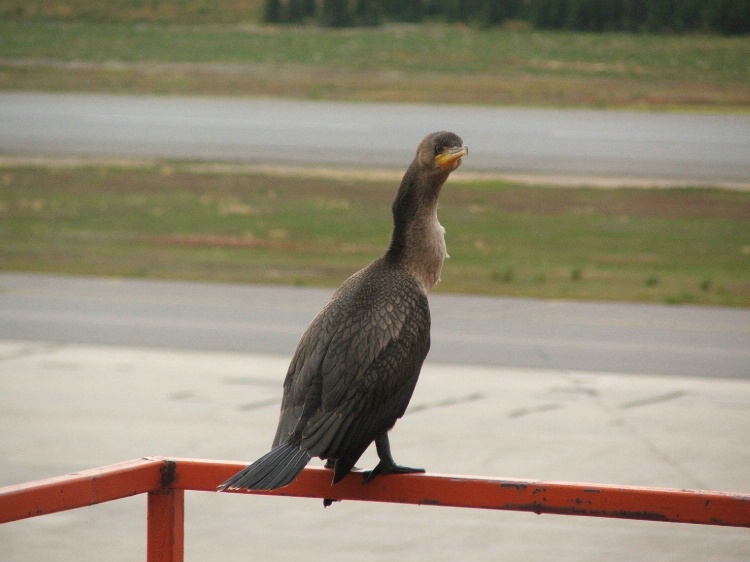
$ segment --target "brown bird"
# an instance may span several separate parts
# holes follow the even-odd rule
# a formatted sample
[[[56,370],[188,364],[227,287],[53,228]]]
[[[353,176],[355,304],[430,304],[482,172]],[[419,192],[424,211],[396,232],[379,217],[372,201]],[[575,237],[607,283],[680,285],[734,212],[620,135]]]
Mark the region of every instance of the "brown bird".
[[[397,465],[391,454],[388,432],[403,415],[411,398],[424,360],[430,347],[430,316],[427,293],[439,280],[443,262],[447,255],[443,229],[437,218],[438,199],[442,185],[468,152],[461,138],[451,132],[438,132],[425,137],[419,145],[414,159],[404,175],[392,207],[394,224],[390,244],[384,255],[346,280],[312,322],[300,340],[284,381],[280,418],[271,451],[220,485],[217,490],[273,490],[292,483],[313,456],[327,460],[326,466],[333,469],[333,485],[344,478],[374,440],[380,463],[365,475],[366,483],[379,474],[425,472],[421,469]]]

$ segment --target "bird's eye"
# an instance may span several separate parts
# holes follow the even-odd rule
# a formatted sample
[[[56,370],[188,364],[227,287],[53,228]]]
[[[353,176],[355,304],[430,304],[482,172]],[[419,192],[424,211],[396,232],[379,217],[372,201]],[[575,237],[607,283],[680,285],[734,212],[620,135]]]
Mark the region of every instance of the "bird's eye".
[[[444,146],[440,145],[439,145],[435,147],[435,153],[436,155],[441,154],[444,150]]]

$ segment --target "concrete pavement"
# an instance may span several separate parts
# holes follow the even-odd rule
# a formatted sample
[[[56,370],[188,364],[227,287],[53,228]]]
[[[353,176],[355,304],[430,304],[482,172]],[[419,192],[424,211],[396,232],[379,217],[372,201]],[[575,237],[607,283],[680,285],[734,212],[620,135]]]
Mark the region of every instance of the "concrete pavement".
[[[435,364],[428,361],[407,415],[395,426],[391,440],[396,460],[431,472],[749,492],[750,381]],[[275,429],[281,385],[289,357],[236,353],[178,351],[10,340],[0,340],[0,486],[27,481],[150,455],[252,460],[267,450]],[[344,502],[324,511],[319,500],[257,497],[193,492],[186,498],[186,560],[420,560],[616,561],[715,560],[744,562],[750,559],[750,532],[740,529],[469,510]],[[2,561],[131,561],[145,558],[145,497],[138,497],[0,526]],[[359,464],[364,468],[375,465],[375,455],[368,451]]]

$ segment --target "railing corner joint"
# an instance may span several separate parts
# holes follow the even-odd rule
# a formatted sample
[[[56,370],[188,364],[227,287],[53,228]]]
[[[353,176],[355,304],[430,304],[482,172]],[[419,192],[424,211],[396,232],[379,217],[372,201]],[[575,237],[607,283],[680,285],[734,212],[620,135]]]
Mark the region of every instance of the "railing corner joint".
[[[177,464],[175,460],[163,458],[163,462],[160,468],[161,477],[160,482],[161,489],[170,489],[176,478],[176,472]]]

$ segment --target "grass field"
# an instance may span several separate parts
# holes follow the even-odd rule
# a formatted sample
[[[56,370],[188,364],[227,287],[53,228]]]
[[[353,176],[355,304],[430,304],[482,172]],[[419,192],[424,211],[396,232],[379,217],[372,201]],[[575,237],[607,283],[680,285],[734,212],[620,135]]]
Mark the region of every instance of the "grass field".
[[[95,275],[334,286],[384,251],[392,227],[389,208],[396,187],[393,182],[333,180],[238,173],[194,172],[187,164],[166,163],[129,168],[107,166],[72,168],[6,166],[0,170],[0,269]],[[750,193],[696,189],[674,190],[611,190],[529,187],[497,182],[463,182],[453,178],[443,190],[440,213],[451,257],[446,263],[439,291],[554,298],[622,300],[750,306]]]
[[[178,94],[243,95],[314,99],[535,105],[577,107],[632,107],[658,109],[747,110],[750,106],[750,40],[740,37],[596,34],[497,29],[484,30],[449,25],[391,26],[373,29],[327,30],[314,27],[274,27],[251,25],[192,25],[14,21],[0,21],[0,89],[19,89]]]

